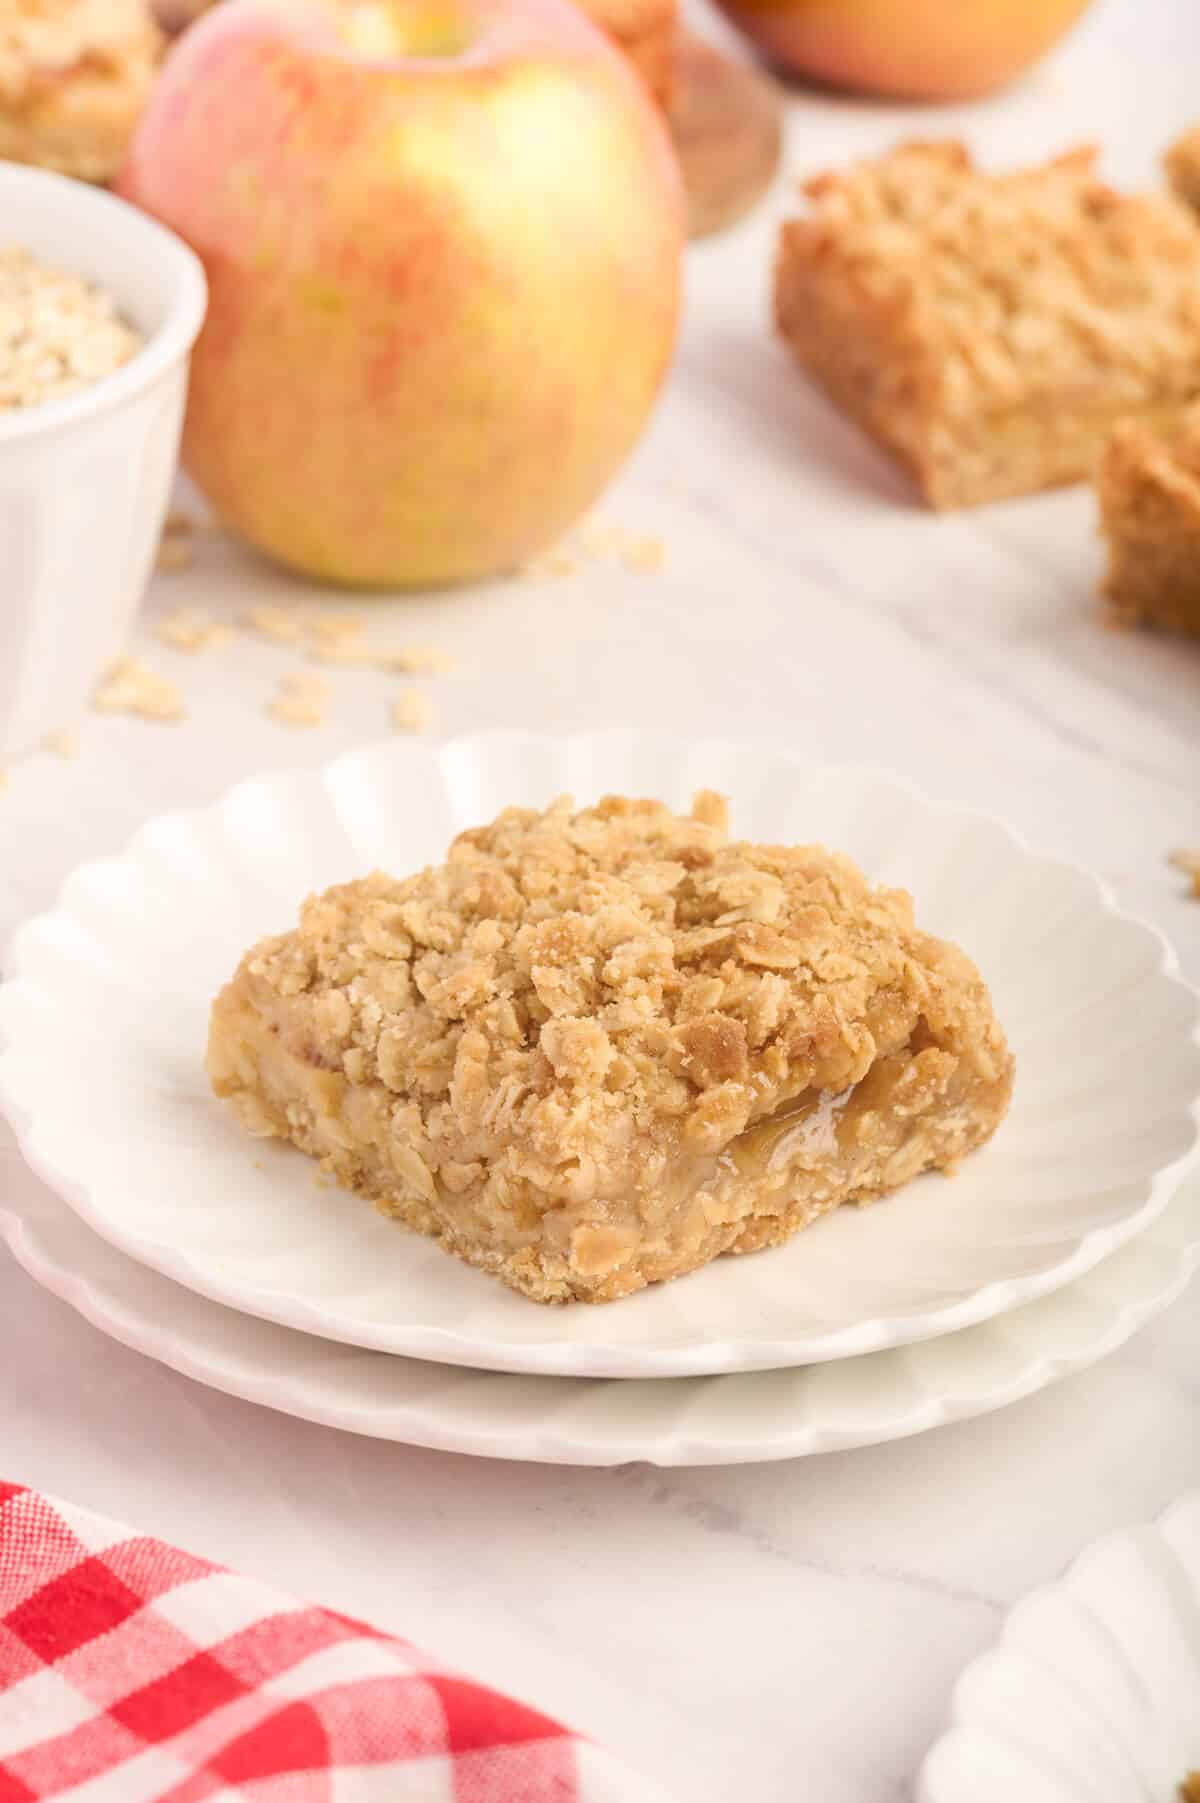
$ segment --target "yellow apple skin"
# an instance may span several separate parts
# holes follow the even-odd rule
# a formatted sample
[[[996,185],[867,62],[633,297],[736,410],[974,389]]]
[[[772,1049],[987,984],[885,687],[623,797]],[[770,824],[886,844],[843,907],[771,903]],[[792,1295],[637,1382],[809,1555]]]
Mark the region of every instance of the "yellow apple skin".
[[[351,41],[334,13],[290,0],[229,0],[186,33],[169,57],[120,179],[121,192],[178,232],[203,258],[210,286],[210,310],[193,358],[183,460],[223,521],[262,551],[302,573],[345,586],[404,587],[451,583],[513,568],[558,536],[593,501],[638,439],[672,357],[680,303],[683,203],[676,163],[658,113],[623,58],[568,0],[452,0],[454,11],[434,18],[420,0],[385,0],[385,34],[398,33],[395,55]]]
[[[917,100],[957,100],[983,95],[1016,78],[1052,46],[1084,12],[1090,0],[718,0],[726,14],[780,69],[833,86],[868,94]]]

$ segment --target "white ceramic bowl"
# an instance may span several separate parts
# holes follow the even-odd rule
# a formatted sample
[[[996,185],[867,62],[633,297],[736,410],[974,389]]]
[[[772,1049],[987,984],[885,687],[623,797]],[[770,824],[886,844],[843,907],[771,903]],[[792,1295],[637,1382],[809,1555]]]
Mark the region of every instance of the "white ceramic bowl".
[[[0,242],[21,246],[48,263],[78,273],[110,292],[146,341],[142,350],[116,373],[61,399],[0,414],[0,559],[4,588],[0,619],[0,762],[36,746],[43,734],[77,717],[100,668],[120,650],[148,578],[169,497],[183,413],[189,353],[204,317],[207,290],[200,262],[174,235],[107,192],[42,171],[0,162]]]

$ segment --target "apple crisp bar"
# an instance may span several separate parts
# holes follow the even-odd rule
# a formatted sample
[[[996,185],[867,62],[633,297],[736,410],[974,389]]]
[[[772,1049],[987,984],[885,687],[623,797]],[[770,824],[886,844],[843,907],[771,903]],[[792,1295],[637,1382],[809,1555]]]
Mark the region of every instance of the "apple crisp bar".
[[[1195,127],[1180,138],[1168,149],[1164,160],[1169,182],[1177,197],[1195,211],[1200,211],[1200,127]]]
[[[1200,230],[1187,209],[1167,195],[1122,195],[1098,178],[1093,149],[1081,148],[1041,166],[1006,175],[982,173],[959,142],[910,143],[877,160],[816,177],[806,185],[809,213],[782,225],[776,266],[775,309],[778,328],[800,363],[843,409],[907,467],[932,507],[948,510],[1086,478],[1115,422],[1126,416],[1161,417],[1200,394]]]
[[[116,173],[155,76],[163,43],[147,0],[5,0],[0,9],[0,158],[35,164],[82,179],[105,182]]]
[[[1129,624],[1147,623],[1200,636],[1200,404],[1184,411],[1168,428],[1127,421],[1111,435],[1096,476],[1102,530],[1107,543],[1108,563],[1103,590],[1117,618]]]
[[[776,1245],[842,1202],[868,1202],[932,1167],[950,1168],[992,1134],[1008,1106],[1013,1064],[980,975],[962,952],[917,930],[907,893],[872,888],[849,860],[821,850],[729,842],[722,800],[706,792],[684,817],[655,802],[610,797],[578,813],[565,798],[542,813],[514,808],[454,841],[445,864],[399,881],[378,873],[307,901],[298,928],[254,947],[214,1005],[209,1053],[210,1079],[254,1135],[288,1138],[390,1214],[539,1302],[608,1301],[732,1253]]]

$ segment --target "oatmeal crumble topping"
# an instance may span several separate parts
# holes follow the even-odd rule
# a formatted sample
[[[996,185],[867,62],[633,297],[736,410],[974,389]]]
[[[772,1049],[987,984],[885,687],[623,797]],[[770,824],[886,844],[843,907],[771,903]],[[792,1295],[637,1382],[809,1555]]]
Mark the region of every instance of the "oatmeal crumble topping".
[[[0,247],[0,413],[56,399],[94,383],[126,363],[142,345],[141,337],[120,318],[113,298],[79,276],[45,265],[18,246]]]
[[[813,214],[789,228],[842,266],[860,289],[895,306],[928,351],[942,354],[939,397],[950,412],[973,406],[978,398],[1021,399],[1038,387],[1058,393],[1065,369],[1102,370],[1113,388],[1141,399],[1141,378],[1200,369],[1200,237],[1188,212],[1163,194],[1124,195],[1098,177],[1095,147],[1082,146],[1042,166],[999,175],[979,170],[959,142],[912,143],[882,158],[812,179],[805,186]]]
[[[147,15],[139,0],[17,0],[5,0],[0,21],[0,101],[13,106],[24,99],[38,78],[50,71],[69,72],[102,49],[141,35]]]
[[[1192,128],[1168,148],[1164,162],[1170,186],[1179,199],[1195,209],[1200,209],[1200,128]]]
[[[117,171],[154,79],[163,41],[153,19],[149,0],[4,0],[0,8],[0,157],[39,165],[87,180],[106,181]]]
[[[49,753],[65,760],[73,760],[79,756],[80,748],[79,736],[76,732],[66,729],[58,729],[45,734],[42,743],[43,749]]]
[[[1133,419],[1121,422],[1110,436],[1094,476],[1102,531],[1107,544],[1107,566],[1101,587],[1109,612],[1121,625],[1156,627],[1200,636],[1200,404],[1193,404],[1160,423]]]
[[[516,808],[455,840],[445,864],[400,881],[378,874],[308,900],[298,929],[255,947],[215,1006],[209,1071],[253,1133],[289,1136],[391,1212],[539,1300],[609,1299],[732,1251],[779,1242],[838,1201],[870,1199],[931,1165],[949,1166],[989,1135],[1007,1106],[1012,1064],[982,981],[963,953],[916,930],[907,894],[872,888],[849,860],[816,849],[729,843],[724,800],[704,792],[685,818],[654,802],[612,797],[577,813],[566,798],[542,813]]]
[[[780,229],[775,288],[776,323],[795,356],[841,406],[908,466],[933,506],[956,507],[1085,478],[1115,421],[1123,415],[1179,407],[1200,393],[1200,230],[1189,210],[1166,194],[1122,194],[1098,176],[1093,148],[1080,148],[1034,168],[998,175],[977,169],[962,143],[909,143],[882,157],[818,176],[804,185],[809,210]]]

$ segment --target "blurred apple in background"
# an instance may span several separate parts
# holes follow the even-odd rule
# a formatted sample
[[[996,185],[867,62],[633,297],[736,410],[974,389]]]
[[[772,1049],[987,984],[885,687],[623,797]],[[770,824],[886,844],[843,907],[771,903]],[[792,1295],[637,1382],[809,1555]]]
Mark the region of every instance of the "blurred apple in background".
[[[722,10],[781,70],[864,94],[921,100],[957,100],[983,95],[1017,77],[1048,50],[1085,11],[1089,0],[719,0]]]
[[[225,522],[262,550],[301,572],[344,585],[411,586],[462,580],[514,567],[554,539],[596,498],[641,433],[673,352],[680,299],[682,203],[677,167],[660,116],[626,62],[568,0],[369,0],[334,7],[284,0],[230,0],[188,30],[170,55],[121,177],[121,191],[181,234],[203,257],[210,284],[210,311],[193,358],[184,462]]]

